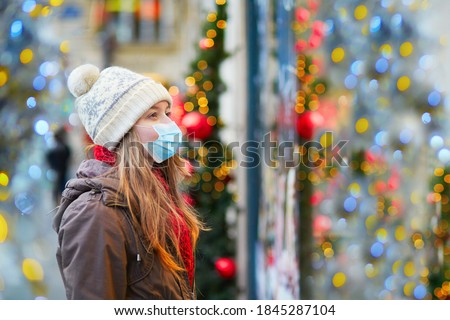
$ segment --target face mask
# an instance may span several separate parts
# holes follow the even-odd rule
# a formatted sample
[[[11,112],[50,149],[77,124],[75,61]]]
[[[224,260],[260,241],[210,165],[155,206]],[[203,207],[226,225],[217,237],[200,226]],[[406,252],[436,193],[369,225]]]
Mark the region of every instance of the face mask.
[[[156,124],[152,126],[158,135],[158,137],[156,140],[149,142],[143,142],[145,147],[152,157],[158,164],[170,158],[176,154],[178,150],[178,148],[182,141],[182,133],[180,129],[175,122],[171,121],[170,123],[162,123]]]

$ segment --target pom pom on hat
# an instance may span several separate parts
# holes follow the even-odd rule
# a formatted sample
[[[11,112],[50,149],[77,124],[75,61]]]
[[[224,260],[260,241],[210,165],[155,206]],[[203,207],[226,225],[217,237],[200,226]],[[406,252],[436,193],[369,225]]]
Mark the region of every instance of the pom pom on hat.
[[[100,72],[99,68],[91,64],[86,64],[80,66],[73,70],[69,76],[68,81],[68,86],[69,90],[74,97],[79,97],[87,93],[100,76]]]
[[[145,113],[155,104],[160,101],[166,101],[172,106],[172,97],[164,86],[150,78],[121,67],[113,66],[100,71],[95,65],[85,64],[74,69],[69,76],[67,84],[70,92],[76,97],[75,104],[79,117],[89,136],[95,144],[109,148],[113,148],[122,140],[124,136]]]

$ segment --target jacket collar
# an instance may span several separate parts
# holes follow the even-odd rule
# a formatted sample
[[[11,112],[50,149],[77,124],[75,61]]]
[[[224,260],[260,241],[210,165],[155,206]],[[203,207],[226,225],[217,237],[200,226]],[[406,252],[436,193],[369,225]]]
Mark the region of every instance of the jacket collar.
[[[53,221],[53,228],[58,232],[60,223],[64,213],[68,206],[82,194],[86,192],[101,193],[102,195],[101,199],[104,205],[109,206],[121,206],[126,207],[127,205],[125,198],[122,194],[118,194],[119,184],[119,180],[111,171],[112,167],[104,162],[93,159],[85,160],[80,164],[76,174],[76,178],[69,180],[66,184],[65,189],[62,194],[62,199]]]

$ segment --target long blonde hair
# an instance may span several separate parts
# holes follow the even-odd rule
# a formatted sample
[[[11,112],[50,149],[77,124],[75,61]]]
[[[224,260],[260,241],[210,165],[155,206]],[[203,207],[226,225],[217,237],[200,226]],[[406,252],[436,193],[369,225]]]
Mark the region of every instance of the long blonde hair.
[[[180,225],[184,219],[189,229],[193,250],[195,247],[200,231],[205,229],[193,208],[186,202],[179,188],[181,181],[191,174],[186,167],[186,160],[176,155],[160,164],[152,163],[148,153],[140,143],[137,134],[132,130],[124,136],[121,143],[115,151],[116,155],[116,164],[111,172],[117,175],[120,182],[118,192],[124,195],[134,223],[140,225],[149,246],[148,250],[154,250],[159,257],[163,265],[180,280],[179,272],[184,270],[180,249],[180,237],[174,230],[181,230]],[[165,180],[167,185],[165,186],[161,178]],[[182,212],[183,216],[178,215],[178,211]],[[174,223],[178,224],[178,228],[174,227]]]

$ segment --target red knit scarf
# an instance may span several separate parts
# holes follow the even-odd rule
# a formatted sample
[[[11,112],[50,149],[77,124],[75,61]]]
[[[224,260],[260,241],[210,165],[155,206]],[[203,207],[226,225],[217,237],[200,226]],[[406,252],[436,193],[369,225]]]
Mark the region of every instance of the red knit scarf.
[[[191,286],[193,285],[194,273],[194,260],[192,244],[190,233],[188,226],[184,218],[183,212],[178,207],[176,214],[183,218],[177,223],[174,215],[171,219],[175,234],[179,235],[180,251],[183,261]],[[98,145],[94,146],[94,157],[98,160],[108,164],[114,166],[116,161],[116,157],[114,153],[103,147]],[[166,181],[162,176],[162,175],[157,172],[156,171],[156,175],[163,184],[167,191],[169,188]]]

